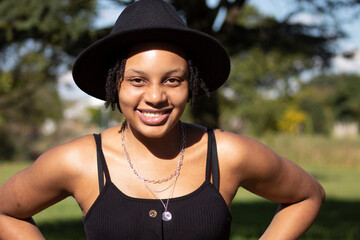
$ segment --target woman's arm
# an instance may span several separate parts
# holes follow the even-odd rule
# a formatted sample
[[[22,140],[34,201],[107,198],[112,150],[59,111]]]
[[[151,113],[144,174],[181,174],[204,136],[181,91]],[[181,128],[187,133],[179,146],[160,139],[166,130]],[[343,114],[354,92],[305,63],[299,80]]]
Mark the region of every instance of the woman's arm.
[[[280,203],[278,210],[264,234],[260,239],[297,239],[306,232],[313,222],[318,214],[321,206],[325,198],[325,193],[322,187],[315,179],[293,163],[283,158],[279,158],[280,169],[276,171],[278,176],[275,177],[268,183],[279,189],[271,191],[266,191],[266,197],[279,203]],[[252,186],[243,186],[251,191]],[[261,191],[261,183],[256,191]]]
[[[44,239],[39,230],[31,219],[32,216],[46,208],[67,197],[73,194],[73,190],[81,171],[77,170],[78,159],[81,159],[81,152],[82,146],[78,144],[85,141],[76,141],[55,148],[45,153],[41,156],[29,167],[16,174],[0,187],[0,239]]]
[[[219,150],[225,153],[224,156],[232,156],[219,159],[230,164],[233,177],[236,181],[237,187],[242,187],[258,195],[280,204],[279,210],[274,217],[261,239],[298,239],[311,225],[315,219],[325,198],[325,194],[323,189],[319,183],[309,174],[293,162],[279,156],[262,144],[256,141],[233,134],[217,131],[216,137],[220,139]],[[219,157],[223,156],[220,151]]]
[[[63,184],[58,172],[62,172],[62,168],[60,167],[56,169],[52,152],[45,154],[35,161],[33,165],[28,168],[21,171],[10,178],[0,189],[0,239],[43,239],[43,238],[39,230],[31,219],[32,216],[58,201],[68,196],[63,188]]]
[[[34,221],[30,218],[26,219],[18,219],[2,214],[0,214],[0,239],[7,240],[7,239],[16,240],[28,239],[31,240],[40,240],[45,239],[39,230],[36,226]]]

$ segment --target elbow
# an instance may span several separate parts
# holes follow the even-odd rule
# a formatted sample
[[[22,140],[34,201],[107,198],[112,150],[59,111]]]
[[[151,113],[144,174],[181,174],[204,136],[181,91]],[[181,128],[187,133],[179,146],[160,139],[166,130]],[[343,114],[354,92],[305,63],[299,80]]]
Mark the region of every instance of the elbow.
[[[319,189],[320,187],[319,192],[320,190],[320,196],[323,203],[326,199],[326,193],[323,187],[320,185]]]
[[[324,188],[316,181],[315,181],[312,187],[312,190],[308,193],[309,195],[303,200],[309,200],[311,203],[312,201],[313,206],[319,209],[320,209],[326,198],[326,194]]]
[[[313,199],[313,202],[320,207],[322,205],[326,198],[326,194],[324,188],[318,183],[317,183],[315,188],[314,189],[311,197],[309,198]]]

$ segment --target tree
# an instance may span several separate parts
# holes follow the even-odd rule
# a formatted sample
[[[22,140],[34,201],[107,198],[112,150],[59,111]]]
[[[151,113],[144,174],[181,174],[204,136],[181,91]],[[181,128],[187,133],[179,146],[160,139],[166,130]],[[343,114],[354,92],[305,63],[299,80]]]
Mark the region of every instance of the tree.
[[[50,73],[54,63],[44,56],[42,51],[31,51],[18,58],[16,63],[12,66],[11,71],[0,71],[0,120],[0,135],[3,142],[0,146],[0,153],[3,158],[10,158],[19,151],[24,155],[36,155],[35,146],[34,142],[41,134],[42,125],[46,119],[51,119],[56,120],[60,119],[62,114],[61,101],[57,93],[55,82],[55,77]]]
[[[171,2],[180,12],[190,27],[209,33],[224,43],[232,58],[239,63],[244,63],[244,59],[253,56],[261,56],[266,64],[267,71],[257,71],[257,78],[253,80],[238,71],[230,82],[235,86],[236,91],[240,91],[235,101],[222,92],[214,93],[209,101],[194,103],[193,117],[198,123],[215,127],[219,125],[220,104],[225,101],[231,105],[237,105],[238,97],[248,105],[259,96],[259,89],[273,89],[281,83],[283,96],[290,96],[292,90],[289,85],[303,70],[308,69],[315,63],[327,67],[334,50],[328,45],[343,35],[339,28],[334,27],[329,31],[328,25],[320,24],[305,25],[291,21],[292,17],[304,11],[315,12],[325,15],[349,6],[359,6],[358,1],[352,0],[346,4],[341,0],[329,0],[323,1],[331,7],[327,8],[322,4],[304,0],[297,0],[299,8],[280,21],[260,14],[253,8],[249,7],[246,0],[219,0],[217,5],[211,7],[207,5],[206,0],[191,1],[181,0],[172,0]],[[110,28],[94,28],[93,22],[98,12],[99,1],[93,0],[66,1],[44,0],[3,0],[0,5],[0,59],[2,63],[0,67],[1,78],[0,87],[1,91],[0,100],[1,113],[0,124],[8,124],[11,119],[17,119],[17,124],[21,125],[28,122],[37,126],[50,116],[36,112],[40,117],[32,123],[20,118],[10,118],[11,114],[15,115],[15,111],[11,112],[11,108],[3,111],[4,106],[11,106],[18,97],[28,93],[25,89],[41,89],[48,87],[49,91],[44,90],[42,94],[46,92],[54,98],[55,103],[57,97],[53,90],[58,75],[71,68],[71,64],[78,53],[95,40],[107,35]],[[39,81],[21,81],[19,77],[23,78],[25,73],[39,78]],[[219,14],[225,14],[225,21],[214,28],[214,23]],[[111,0],[121,6],[129,4],[135,1],[117,0]],[[21,104],[28,105],[25,109],[32,109],[30,105],[35,99]],[[43,64],[41,68],[33,68],[34,63]],[[2,134],[11,135],[10,130],[3,130]],[[43,76],[38,70],[46,72]],[[49,99],[42,95],[41,99]],[[48,111],[40,107],[44,113]],[[30,57],[32,61],[25,60]],[[281,62],[282,66],[276,66]],[[29,87],[34,84],[38,86]],[[228,85],[228,89],[233,86]]]
[[[41,134],[41,128],[46,119],[60,120],[62,114],[61,103],[56,87],[56,78],[70,67],[72,57],[79,52],[82,47],[88,44],[94,34],[90,31],[91,21],[94,16],[95,1],[76,1],[76,5],[70,1],[21,0],[17,1],[5,0],[0,3],[0,59],[1,63],[0,68],[0,135],[1,139],[0,150],[1,158],[8,159],[15,156],[18,151],[27,157],[37,155],[34,142]]]
[[[70,1],[20,0],[15,2],[10,0],[4,0],[0,5],[0,10],[1,14],[0,21],[0,48],[1,52],[14,42],[19,43],[24,43],[30,39],[41,44],[60,47],[66,52],[74,54],[87,45],[89,41],[93,40],[95,36],[91,40],[92,35],[90,30],[92,21],[95,16],[96,1],[92,0],[79,0],[75,2]],[[90,39],[85,40],[88,36]]]
[[[319,134],[328,135],[331,133],[332,127],[334,120],[332,107],[327,103],[327,97],[329,93],[327,88],[310,87],[305,85],[294,95],[294,100],[299,108],[307,114],[307,132],[313,134]]]
[[[324,105],[332,109],[333,109],[333,116],[334,120],[339,121],[345,121],[356,122],[360,123],[360,76],[355,74],[327,74],[314,77],[309,83],[304,86],[304,92],[308,89],[314,89],[321,93]]]
[[[297,1],[300,7],[281,22],[271,17],[264,16],[248,5],[246,0],[229,1],[225,0],[218,1],[217,6],[211,8],[203,1],[196,1],[172,0],[176,8],[181,9],[189,26],[211,34],[224,43],[233,60],[233,70],[240,66],[236,61],[243,63],[245,58],[253,58],[257,69],[266,68],[261,71],[256,72],[256,79],[252,79],[239,72],[241,76],[232,76],[231,83],[226,86],[233,88],[242,97],[235,100],[242,101],[250,95],[254,97],[259,88],[275,88],[281,85],[283,94],[288,96],[290,89],[289,84],[305,70],[310,68],[315,64],[319,64],[323,67],[329,66],[329,60],[335,54],[329,45],[338,38],[343,36],[342,32],[335,28],[330,30],[322,25],[308,25],[291,22],[291,18],[297,14],[306,11],[304,6],[315,8],[311,1]],[[212,121],[199,121],[200,124],[208,125],[215,122],[218,126],[219,109],[212,104],[220,101],[211,99],[212,107],[206,108],[201,105],[193,111],[194,119],[200,119],[205,114],[209,115],[209,112],[204,113],[204,109],[211,109]],[[224,22],[218,29],[214,29],[213,24],[220,11],[226,14]],[[267,66],[261,65],[266,61]],[[284,66],[275,66],[280,63]],[[240,86],[234,88],[233,84]],[[338,1],[332,1],[335,5]],[[316,8],[319,11],[324,9]],[[259,59],[256,55],[261,55]]]

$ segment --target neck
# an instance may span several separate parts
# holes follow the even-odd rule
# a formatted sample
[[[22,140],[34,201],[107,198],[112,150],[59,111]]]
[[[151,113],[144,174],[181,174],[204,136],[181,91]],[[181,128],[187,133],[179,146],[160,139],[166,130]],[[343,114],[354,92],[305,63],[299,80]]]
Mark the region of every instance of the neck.
[[[126,141],[128,146],[134,146],[131,148],[139,150],[138,152],[143,151],[148,151],[153,155],[158,158],[165,159],[173,159],[178,155],[180,151],[180,147],[183,136],[181,128],[180,120],[177,125],[172,129],[164,136],[160,138],[149,138],[141,134],[128,123],[125,124],[125,130]]]

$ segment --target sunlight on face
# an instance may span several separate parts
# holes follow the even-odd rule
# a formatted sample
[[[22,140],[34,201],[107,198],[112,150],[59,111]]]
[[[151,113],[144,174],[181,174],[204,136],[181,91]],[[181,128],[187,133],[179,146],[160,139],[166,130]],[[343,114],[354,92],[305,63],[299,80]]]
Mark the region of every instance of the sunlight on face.
[[[127,60],[123,79],[119,89],[119,100],[121,109],[129,124],[144,135],[159,137],[169,132],[178,122],[186,106],[188,98],[188,67],[183,50],[176,46],[168,44],[158,43],[146,43],[133,46],[129,52],[129,56]]]

